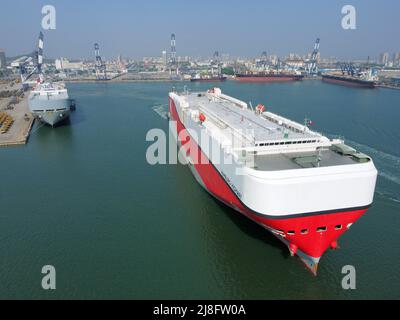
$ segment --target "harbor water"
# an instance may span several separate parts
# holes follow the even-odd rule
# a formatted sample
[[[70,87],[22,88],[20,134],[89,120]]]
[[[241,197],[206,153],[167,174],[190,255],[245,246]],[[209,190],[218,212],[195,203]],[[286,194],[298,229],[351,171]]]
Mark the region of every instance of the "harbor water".
[[[370,90],[344,87],[313,81],[288,83],[250,84],[227,81],[219,85],[223,92],[255,105],[262,103],[271,111],[300,122],[307,117],[313,121],[315,130],[331,137],[343,137],[348,144],[372,157],[379,172],[374,205],[339,241],[340,250],[328,251],[321,260],[318,277],[314,277],[296,257],[291,257],[286,247],[265,230],[212,198],[195,180],[187,167],[180,165],[148,165],[145,152],[152,143],[145,140],[149,129],[159,128],[167,132],[168,123],[165,117],[168,92],[174,87],[182,90],[185,84],[191,90],[207,90],[211,83],[78,83],[68,85],[70,96],[76,100],[77,108],[68,122],[54,129],[36,123],[27,146],[0,148],[0,299],[7,299],[266,299],[351,299],[400,298],[400,91],[385,89]],[[42,290],[42,268],[52,264],[56,270],[56,290]],[[342,268],[348,264],[356,269],[356,290],[342,289]]]

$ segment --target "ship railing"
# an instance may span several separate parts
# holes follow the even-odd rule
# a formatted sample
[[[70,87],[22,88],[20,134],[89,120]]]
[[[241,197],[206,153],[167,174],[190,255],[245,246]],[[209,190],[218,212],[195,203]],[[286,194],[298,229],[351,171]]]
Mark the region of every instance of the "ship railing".
[[[243,109],[247,109],[248,107],[247,103],[244,102],[235,98],[229,96],[221,93],[218,97],[222,100],[224,100],[232,103],[238,106]]]
[[[261,145],[240,147],[234,149],[235,152],[239,152],[245,150],[248,152],[255,152],[260,155],[279,154],[285,154],[299,152],[299,153],[310,152],[314,152],[325,149],[329,148],[333,145],[331,141],[321,141],[319,142],[309,142],[301,144],[276,145],[272,144],[268,146]]]

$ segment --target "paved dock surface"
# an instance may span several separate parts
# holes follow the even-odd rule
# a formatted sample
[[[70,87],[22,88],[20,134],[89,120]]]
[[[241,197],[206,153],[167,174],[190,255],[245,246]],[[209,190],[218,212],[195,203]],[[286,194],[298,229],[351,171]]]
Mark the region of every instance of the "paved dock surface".
[[[15,97],[0,98],[0,112],[5,112],[14,119],[14,122],[7,133],[0,133],[0,146],[8,146],[26,144],[29,134],[34,122],[34,119],[30,112],[29,113],[28,101],[29,92],[25,92],[23,97]],[[8,85],[1,84],[0,87],[0,92],[15,90],[19,89],[21,87],[19,85],[15,85],[11,87]],[[10,102],[16,102],[11,104]]]

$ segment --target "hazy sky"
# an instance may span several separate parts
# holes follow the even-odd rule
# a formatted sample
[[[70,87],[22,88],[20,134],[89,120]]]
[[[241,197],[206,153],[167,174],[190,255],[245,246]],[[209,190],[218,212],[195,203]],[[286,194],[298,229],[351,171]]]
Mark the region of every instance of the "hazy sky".
[[[45,56],[50,57],[91,58],[93,54],[93,44],[99,41],[101,48],[101,55],[111,59],[121,53],[124,57],[159,56],[162,50],[169,50],[169,39],[172,32],[177,33],[177,55],[210,56],[217,50],[222,53],[229,53],[233,56],[259,56],[264,50],[271,54],[285,55],[291,52],[303,54],[311,51],[316,37],[321,37],[321,52],[324,57],[335,56],[342,58],[365,58],[369,55],[375,57],[382,52],[400,52],[400,27],[399,22],[400,0],[350,0],[346,1],[332,0],[239,0],[168,0],[67,0],[0,0],[0,48],[5,49],[8,56],[29,52],[35,49],[38,34],[41,29],[42,6],[48,4],[55,5],[57,12],[57,29],[45,31]],[[357,13],[357,30],[344,30],[341,26],[341,7],[347,4],[355,6]]]

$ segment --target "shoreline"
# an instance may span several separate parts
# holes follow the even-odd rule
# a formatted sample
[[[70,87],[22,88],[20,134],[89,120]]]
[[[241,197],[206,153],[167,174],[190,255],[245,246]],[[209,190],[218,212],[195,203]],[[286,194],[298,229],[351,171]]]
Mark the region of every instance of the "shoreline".
[[[68,83],[115,83],[134,82],[158,82],[156,83],[165,82],[190,82],[190,80],[173,80],[167,79],[169,80],[159,79],[137,79],[139,80],[134,79],[124,80],[120,79],[116,80],[111,80],[99,81],[91,79],[84,79],[80,80],[63,80],[63,82]]]
[[[400,90],[400,86],[395,86],[387,85],[379,84],[375,86],[378,88],[384,88],[394,90]]]

